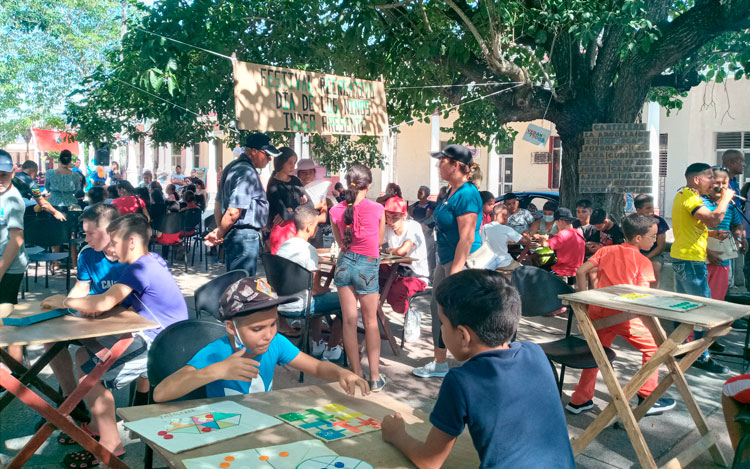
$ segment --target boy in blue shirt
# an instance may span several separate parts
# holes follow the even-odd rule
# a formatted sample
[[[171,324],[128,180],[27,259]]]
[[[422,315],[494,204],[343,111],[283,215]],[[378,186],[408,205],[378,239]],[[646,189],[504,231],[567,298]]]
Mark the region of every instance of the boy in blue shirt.
[[[546,356],[539,346],[530,342],[510,342],[516,332],[521,314],[520,295],[500,273],[483,269],[473,269],[460,272],[445,279],[435,290],[444,343],[457,360],[466,361],[461,367],[452,368],[445,377],[430,418],[433,427],[424,442],[409,435],[402,417],[399,413],[384,418],[382,424],[382,438],[397,447],[418,467],[439,467],[443,465],[458,437],[467,425],[481,462],[480,468],[511,467],[535,467],[574,468],[575,464],[556,384]]]
[[[117,363],[104,374],[101,382],[96,384],[85,398],[92,415],[92,421],[88,431],[93,434],[99,433],[101,444],[118,457],[125,453],[116,425],[114,398],[109,390],[122,388],[137,378],[146,376],[147,353],[151,343],[162,330],[173,323],[188,319],[187,306],[183,295],[171,274],[164,259],[148,250],[151,229],[147,220],[142,214],[127,214],[112,221],[107,227],[113,253],[121,263],[127,264],[116,283],[103,293],[77,298],[66,297],[61,306],[78,310],[83,316],[94,317],[104,312],[118,312],[130,307],[140,315],[157,323],[158,327],[135,334],[135,339],[123,355],[127,360]],[[84,450],[67,454],[63,462],[66,467],[89,467],[99,463],[92,454]],[[84,346],[75,353],[80,377],[94,369],[99,359]],[[108,349],[116,343],[120,336],[110,336],[96,339]],[[147,387],[138,391],[148,391]]]
[[[272,390],[275,366],[288,364],[293,368],[327,381],[338,381],[344,391],[353,396],[357,386],[363,395],[369,394],[369,386],[363,378],[330,362],[322,362],[300,351],[285,337],[277,332],[277,306],[295,301],[297,297],[279,297],[263,278],[257,277],[248,277],[237,281],[228,287],[220,299],[220,309],[228,335],[209,344],[195,354],[188,364],[161,382],[154,390],[154,400],[160,402],[176,399],[202,386],[206,386],[207,397],[219,397]]]

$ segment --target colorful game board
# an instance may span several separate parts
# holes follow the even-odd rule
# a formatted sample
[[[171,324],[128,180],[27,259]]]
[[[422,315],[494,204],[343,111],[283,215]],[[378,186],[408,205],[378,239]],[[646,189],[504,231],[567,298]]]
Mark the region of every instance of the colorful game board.
[[[298,469],[373,469],[373,466],[368,463],[358,459],[340,456],[323,456],[309,459],[304,461],[295,468]]]
[[[689,301],[679,297],[672,297],[656,296],[646,293],[628,293],[616,297],[617,300],[647,306],[678,312],[683,312],[702,307],[704,304]]]
[[[332,403],[322,406],[279,415],[278,417],[291,425],[299,428],[324,441],[332,441],[374,431],[380,430],[382,422],[339,404]]]
[[[253,468],[262,469],[270,468],[277,469],[296,469],[303,461],[316,460],[323,458],[338,458],[337,454],[328,448],[321,442],[317,440],[304,440],[292,443],[254,449],[224,453],[203,457],[183,460],[183,463],[187,469],[214,469],[218,468],[231,469]],[[327,467],[318,463],[316,468]],[[357,469],[366,469],[364,466]]]
[[[222,401],[208,405],[193,408],[136,421],[123,423],[127,428],[173,453],[177,453],[266,428],[277,425],[281,423],[278,419],[253,410],[232,401]]]

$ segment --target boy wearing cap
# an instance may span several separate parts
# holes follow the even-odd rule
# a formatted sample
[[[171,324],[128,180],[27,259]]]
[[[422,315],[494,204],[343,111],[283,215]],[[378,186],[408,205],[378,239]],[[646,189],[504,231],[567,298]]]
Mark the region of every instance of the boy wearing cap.
[[[552,267],[552,271],[559,276],[570,283],[575,280],[576,271],[584,263],[585,249],[585,242],[583,236],[579,230],[574,228],[573,224],[576,219],[569,209],[563,207],[556,210],[554,216],[558,230],[558,234],[548,239],[542,239],[542,246],[552,248],[556,253],[557,261]]]
[[[606,211],[602,208],[598,208],[592,212],[590,219],[590,224],[594,226],[599,232],[599,243],[587,243],[587,247],[591,246],[590,250],[592,253],[604,246],[621,244],[626,241],[622,230],[618,224],[608,218]]]
[[[12,184],[14,170],[12,158],[6,151],[0,149],[0,304],[17,304],[18,293],[28,260],[24,246],[24,222],[25,204],[19,192]],[[12,346],[7,349],[12,357],[18,361],[23,361],[22,346]]]
[[[254,133],[247,136],[243,154],[228,164],[222,173],[217,200],[221,202],[221,216],[217,228],[208,234],[205,239],[205,244],[211,247],[223,243],[227,270],[244,269],[252,276],[256,271],[261,239],[260,230],[268,223],[269,205],[267,196],[259,176],[258,171],[267,166],[272,157],[279,156],[280,152],[272,145],[268,136],[261,133]]]
[[[230,285],[220,298],[220,309],[228,335],[209,344],[195,354],[185,366],[161,382],[154,390],[154,400],[160,402],[176,399],[204,385],[208,398],[268,391],[272,390],[274,371],[277,365],[289,365],[293,368],[327,381],[338,381],[343,390],[352,396],[358,386],[363,396],[369,393],[369,387],[366,381],[353,373],[329,362],[322,362],[302,352],[285,337],[277,332],[277,306],[295,301],[296,297],[279,297],[265,280],[259,277],[246,277]]]
[[[385,203],[385,211],[386,225],[384,241],[387,246],[385,253],[418,259],[411,264],[403,264],[398,267],[399,271],[397,277],[392,284],[387,297],[388,302],[396,313],[407,314],[404,326],[404,341],[413,342],[419,339],[421,319],[421,312],[411,309],[407,313],[408,300],[411,296],[426,289],[429,276],[429,270],[426,243],[421,225],[416,221],[407,219],[407,203],[400,197],[392,196]],[[380,265],[380,283],[381,291],[394,266]]]

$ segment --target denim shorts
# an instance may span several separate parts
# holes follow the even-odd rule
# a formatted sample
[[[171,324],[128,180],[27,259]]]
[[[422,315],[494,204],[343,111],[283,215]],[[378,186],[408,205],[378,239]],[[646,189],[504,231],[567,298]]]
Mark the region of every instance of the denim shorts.
[[[347,252],[340,255],[337,262],[334,278],[334,283],[337,288],[352,286],[357,294],[367,294],[378,293],[379,289],[379,281],[378,283],[380,258],[378,257],[372,257],[350,252]]]

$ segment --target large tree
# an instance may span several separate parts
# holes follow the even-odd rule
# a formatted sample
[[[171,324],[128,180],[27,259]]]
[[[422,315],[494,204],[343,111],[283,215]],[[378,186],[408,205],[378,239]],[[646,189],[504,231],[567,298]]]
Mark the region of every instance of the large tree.
[[[0,4],[0,145],[13,141],[20,135],[24,135],[32,125],[56,128],[64,127],[62,116],[68,96],[83,78],[91,74],[105,59],[106,50],[113,48],[117,45],[120,34],[122,4],[119,0],[99,0],[95,2],[83,0],[3,0]]]
[[[69,116],[93,140],[114,133],[138,120],[150,120],[152,135],[159,141],[193,142],[204,138],[218,125],[230,129],[234,116],[230,60],[154,35],[158,34],[227,55],[235,54],[240,60],[387,80],[390,123],[396,124],[432,114],[440,106],[461,104],[460,115],[452,128],[459,142],[488,145],[509,138],[504,123],[545,118],[555,123],[563,144],[562,204],[570,205],[578,194],[578,159],[585,132],[596,122],[636,122],[648,97],[669,108],[680,107],[680,97],[703,79],[723,80],[729,73],[740,79],[750,67],[750,0],[529,0],[510,2],[494,0],[397,1],[393,3],[344,0],[332,3],[303,0],[274,2],[229,0],[222,2],[164,0],[145,12],[142,19],[132,24],[119,53],[111,57],[110,72],[99,71],[85,83],[87,100],[70,107]],[[609,207],[619,211],[616,196],[598,196]]]

